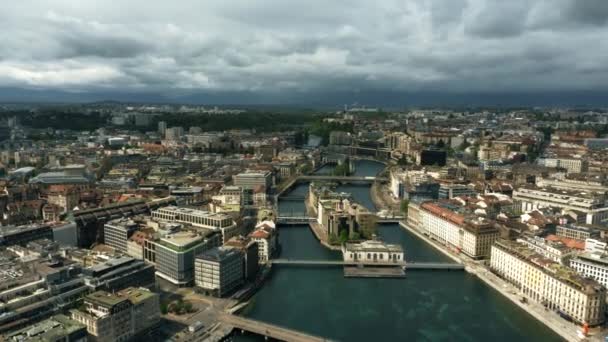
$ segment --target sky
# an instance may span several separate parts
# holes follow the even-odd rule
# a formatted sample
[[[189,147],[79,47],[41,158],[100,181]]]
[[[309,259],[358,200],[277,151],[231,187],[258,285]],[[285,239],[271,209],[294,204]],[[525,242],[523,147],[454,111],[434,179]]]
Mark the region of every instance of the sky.
[[[288,103],[361,101],[382,103],[383,99],[408,102],[408,97],[424,94],[430,101],[461,97],[470,99],[482,96],[500,101],[501,95],[542,94],[559,98],[591,96],[601,100],[608,91],[608,0],[305,0],[185,0],[163,1],[137,0],[21,0],[2,3],[0,18],[0,100],[36,98],[59,99],[154,99],[199,101]]]

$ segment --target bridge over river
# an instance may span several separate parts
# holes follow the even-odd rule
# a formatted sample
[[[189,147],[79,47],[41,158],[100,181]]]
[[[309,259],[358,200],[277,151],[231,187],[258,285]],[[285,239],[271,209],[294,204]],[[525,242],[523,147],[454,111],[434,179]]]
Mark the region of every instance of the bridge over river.
[[[330,341],[330,340],[320,337],[304,333],[291,329],[286,328],[276,325],[235,315],[225,313],[220,315],[219,319],[221,322],[239,329],[260,335],[283,341],[296,342],[317,342]]]
[[[377,266],[381,267],[386,266],[400,266],[405,267],[406,270],[464,270],[464,265],[459,263],[426,262],[393,262],[389,263],[369,262],[353,261],[331,260],[309,260],[287,259],[273,259],[268,262],[274,265],[314,266]]]

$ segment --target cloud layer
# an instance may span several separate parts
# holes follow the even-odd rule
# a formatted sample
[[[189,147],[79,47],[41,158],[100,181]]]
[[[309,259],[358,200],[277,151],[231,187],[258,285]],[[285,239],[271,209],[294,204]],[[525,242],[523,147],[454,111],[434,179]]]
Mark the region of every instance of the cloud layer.
[[[110,1],[24,0],[6,2],[0,14],[0,87],[59,90],[77,92],[121,91],[178,95],[193,92],[253,92],[302,94],[325,92],[405,92],[426,91],[453,92],[608,91],[608,0],[388,0],[384,1],[342,0],[331,1],[311,0],[222,1],[216,0],[147,1],[141,0]]]

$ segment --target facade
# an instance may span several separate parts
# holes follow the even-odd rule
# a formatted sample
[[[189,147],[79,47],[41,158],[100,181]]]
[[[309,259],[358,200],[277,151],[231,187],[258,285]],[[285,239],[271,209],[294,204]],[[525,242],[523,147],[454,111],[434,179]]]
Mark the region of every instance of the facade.
[[[343,261],[352,262],[372,263],[385,264],[401,263],[405,262],[403,249],[400,245],[392,244],[388,244],[381,241],[373,240],[368,240],[361,243],[347,243],[342,246]]]
[[[47,224],[30,224],[32,225],[12,226],[0,226],[0,246],[24,245],[31,241],[41,239],[48,239],[53,240],[53,231],[51,225]]]
[[[127,256],[116,258],[111,258],[104,262],[84,268],[82,272],[85,279],[85,284],[90,288],[94,290],[116,291],[129,287],[149,287],[155,284],[155,271],[154,266],[137,259]]]
[[[570,268],[558,264],[537,254],[520,243],[504,240],[498,240],[492,247],[490,262],[491,269],[499,275],[519,288],[524,295],[544,305],[549,309],[557,311],[562,315],[570,318],[580,324],[586,323],[592,326],[600,325],[605,321],[606,295],[606,289],[593,279],[582,277]]]
[[[128,251],[128,243],[129,239],[138,229],[139,225],[135,222],[125,218],[114,220],[104,224],[104,244],[108,245],[118,251],[126,254]]]
[[[555,207],[560,208],[565,211],[573,211],[584,214],[584,223],[589,224],[600,224],[605,223],[608,218],[608,204],[606,201],[606,196],[602,194],[579,191],[571,191],[546,187],[548,188],[541,188],[533,186],[524,186],[513,191],[513,198],[515,202],[520,204],[522,212],[527,212],[540,208]]]
[[[243,264],[243,254],[237,249],[222,247],[216,247],[197,256],[195,260],[195,285],[204,291],[210,292],[219,297],[225,296],[226,294],[230,293],[243,284],[244,279]]]
[[[587,225],[573,224],[569,224],[565,225],[558,225],[556,228],[556,235],[562,237],[580,240],[597,239],[601,237],[603,230],[598,229],[598,227],[591,226]]]
[[[257,274],[259,267],[259,248],[258,243],[247,237],[238,236],[231,239],[223,246],[239,250],[243,256],[243,276],[245,280],[254,280]]]

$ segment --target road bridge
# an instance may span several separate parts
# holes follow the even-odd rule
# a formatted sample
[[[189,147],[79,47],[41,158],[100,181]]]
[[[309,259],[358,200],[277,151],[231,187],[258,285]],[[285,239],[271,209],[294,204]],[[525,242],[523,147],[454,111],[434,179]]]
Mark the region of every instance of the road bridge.
[[[316,218],[312,217],[300,216],[279,216],[277,219],[277,223],[280,224],[288,224],[286,225],[293,224],[305,224],[316,221]]]
[[[296,342],[316,342],[329,341],[328,339],[308,334],[291,329],[268,323],[225,313],[218,316],[221,322],[239,329],[260,335],[283,341]]]

